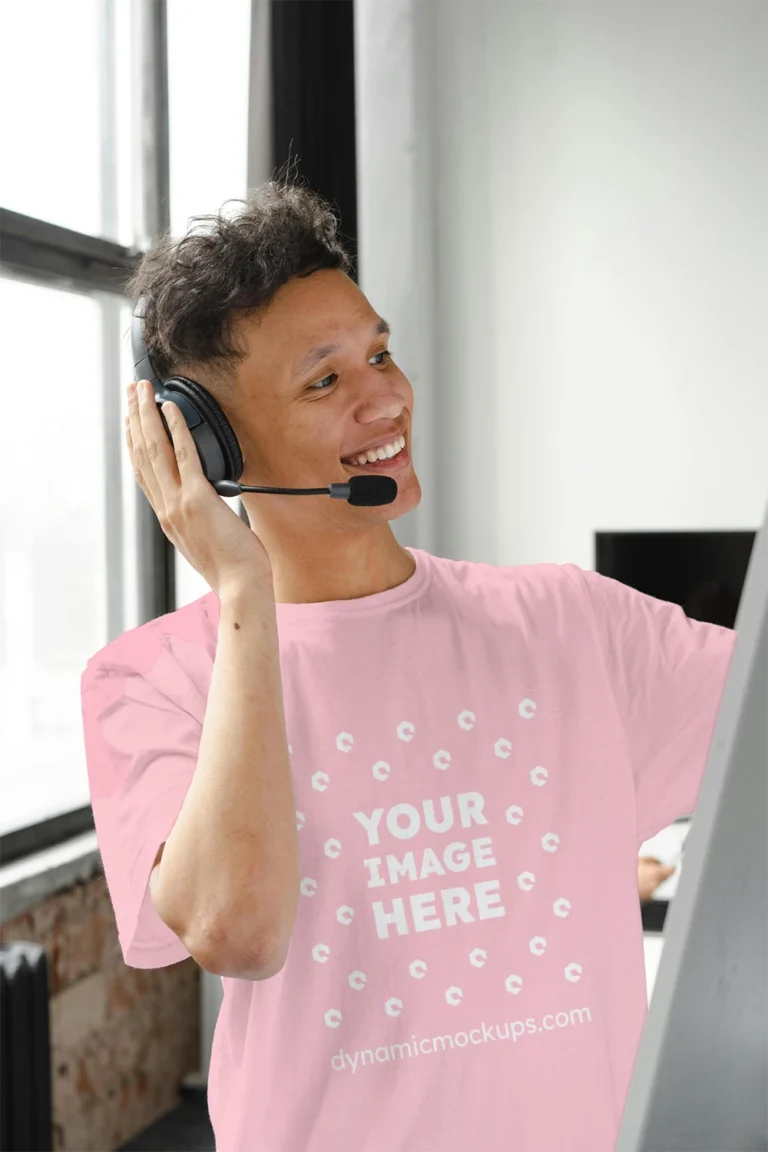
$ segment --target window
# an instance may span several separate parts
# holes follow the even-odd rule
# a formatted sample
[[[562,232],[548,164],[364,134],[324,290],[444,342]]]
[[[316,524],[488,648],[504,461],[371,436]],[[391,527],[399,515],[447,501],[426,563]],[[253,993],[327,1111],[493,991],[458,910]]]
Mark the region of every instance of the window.
[[[171,231],[175,237],[186,233],[192,216],[219,212],[227,199],[245,197],[247,186],[250,33],[251,0],[218,0],[213,19],[210,0],[168,0],[168,50],[169,146],[171,205]],[[205,62],[203,67],[189,66],[192,61]],[[268,172],[258,179],[269,179]]]
[[[3,117],[0,198],[3,214],[4,277],[0,278],[0,305],[5,324],[6,403],[11,409],[0,433],[0,478],[6,498],[0,501],[0,828],[5,859],[8,835],[89,806],[80,701],[80,676],[88,657],[138,620],[136,524],[136,486],[122,446],[123,380],[132,376],[130,351],[121,335],[130,325],[130,308],[121,287],[135,261],[137,186],[132,161],[137,110],[130,105],[137,86],[133,6],[110,0],[81,0],[73,6],[51,2],[9,6],[3,10],[4,65],[0,75],[0,99],[14,114]],[[23,843],[38,848],[36,835]]]
[[[0,834],[89,803],[80,711],[80,674],[88,658],[116,634],[136,624],[135,533],[135,488],[129,462],[124,466],[118,453],[125,396],[105,393],[105,337],[129,322],[129,307],[103,294],[85,295],[0,277],[0,312],[13,339],[4,341],[7,412],[0,430],[0,482],[4,495],[0,523],[0,737]],[[124,353],[121,375],[131,371]],[[29,351],[45,347],[45,357]]]
[[[134,240],[131,198],[133,186],[131,130],[131,5],[110,0],[79,0],[75,3],[62,3],[57,0],[37,0],[33,3],[6,3],[2,10],[3,62],[0,71],[0,105],[4,111],[0,133],[0,203],[3,207],[84,233],[131,246]]]
[[[80,677],[88,659],[117,636],[159,611],[170,611],[209,590],[201,578],[166,541],[138,489],[124,443],[125,385],[134,375],[130,338],[131,302],[124,294],[124,282],[163,219],[177,236],[188,230],[190,217],[217,212],[247,192],[251,0],[220,0],[214,20],[206,0],[168,0],[140,6],[118,0],[39,1],[5,7],[2,20],[5,50],[0,89],[6,114],[1,126],[0,243],[3,249],[0,301],[7,337],[4,346],[6,413],[0,433],[0,832],[5,863],[89,827],[90,800],[82,728]],[[167,602],[168,568],[177,567],[176,603]],[[156,556],[157,571],[139,569],[140,556]],[[269,110],[259,102],[255,116],[266,123]],[[138,548],[151,532],[154,548]],[[168,106],[162,103],[167,71]]]
[[[169,122],[169,145],[172,235],[181,236],[189,229],[192,217],[229,211],[237,205],[226,205],[227,200],[245,197],[247,188],[251,0],[219,0],[216,19],[212,20],[209,0],[168,0]],[[180,607],[211,590],[200,575],[177,550],[175,556],[176,602]],[[190,67],[190,61],[205,59],[205,70]],[[225,501],[236,511],[239,506],[239,497]],[[256,182],[270,178],[266,166]]]

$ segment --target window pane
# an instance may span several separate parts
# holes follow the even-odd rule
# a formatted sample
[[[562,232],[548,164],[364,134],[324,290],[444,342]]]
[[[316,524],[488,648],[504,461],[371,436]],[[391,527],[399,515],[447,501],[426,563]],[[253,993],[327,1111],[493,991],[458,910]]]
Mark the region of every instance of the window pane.
[[[209,0],[167,0],[168,33],[171,232],[175,237],[186,233],[192,216],[219,212],[227,199],[245,197],[247,186],[248,110],[251,0],[217,0],[214,20]],[[203,84],[199,70],[189,66],[193,60],[205,60]]]
[[[4,108],[0,126],[0,206],[91,235],[101,236],[130,246],[134,242],[131,216],[131,128],[130,87],[131,65],[130,5],[112,0],[77,0],[76,4],[54,0],[2,4],[0,27],[4,48],[0,80],[0,107]]]
[[[105,437],[105,403],[102,308],[113,308],[115,332],[128,321],[121,300],[108,302],[0,277],[0,311],[14,339],[4,344],[7,417],[0,426],[0,612],[0,834],[90,803],[82,737],[80,675],[89,657],[108,642],[106,516],[113,504],[108,502],[105,475],[108,447]],[[126,586],[131,587],[136,553],[125,555]],[[125,616],[125,628],[135,625],[135,612]],[[134,501],[132,488],[126,489],[124,506]],[[124,394],[111,424],[125,408]],[[120,492],[115,492],[118,519],[121,513]],[[35,354],[41,347],[48,351],[41,359]],[[120,356],[113,340],[115,364]]]
[[[188,230],[192,216],[230,212],[238,205],[224,205],[231,198],[245,198],[247,189],[249,68],[250,52],[251,0],[219,0],[216,7],[217,19],[211,21],[209,0],[168,0],[168,22],[171,233],[178,238]],[[175,553],[177,606],[181,606],[211,591],[206,582],[177,549]],[[205,58],[205,84],[201,86],[199,74],[189,67],[189,60]],[[255,110],[255,115],[268,120],[268,107]],[[237,512],[239,498],[225,500]],[[204,144],[205,163],[201,163],[201,140]],[[269,170],[259,178],[269,179]]]

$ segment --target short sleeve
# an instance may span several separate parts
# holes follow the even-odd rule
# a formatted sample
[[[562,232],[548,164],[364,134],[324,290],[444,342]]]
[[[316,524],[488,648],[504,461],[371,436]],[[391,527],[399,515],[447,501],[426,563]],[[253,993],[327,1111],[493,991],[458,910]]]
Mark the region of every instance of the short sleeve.
[[[187,690],[184,672],[168,651],[153,652],[142,671],[112,656],[107,649],[90,660],[81,677],[81,698],[86,759],[97,840],[125,964],[137,968],[160,968],[188,958],[190,954],[175,933],[161,920],[150,897],[148,885],[156,854],[172,831],[192,779],[198,753],[202,725],[199,718],[179,704]]]
[[[586,606],[594,621],[598,645],[626,740],[636,796],[638,844],[642,844],[679,818],[694,813],[737,638],[736,630],[688,618],[681,606],[652,597],[606,576],[571,565],[564,566],[586,594]]]

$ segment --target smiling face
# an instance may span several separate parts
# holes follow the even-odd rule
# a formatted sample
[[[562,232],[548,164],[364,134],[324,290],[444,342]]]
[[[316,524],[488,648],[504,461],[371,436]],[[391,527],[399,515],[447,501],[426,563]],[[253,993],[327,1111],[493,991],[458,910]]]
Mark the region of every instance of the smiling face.
[[[244,453],[242,483],[283,487],[323,487],[333,482],[347,482],[351,476],[376,472],[395,477],[399,492],[393,504],[360,508],[324,496],[308,497],[248,494],[242,496],[255,531],[262,525],[272,533],[284,531],[293,537],[315,530],[353,531],[397,518],[418,505],[422,492],[410,459],[413,389],[390,355],[387,326],[352,280],[340,270],[320,270],[305,278],[295,278],[281,288],[263,314],[243,321],[237,336],[249,353],[237,368],[237,389],[227,411]],[[370,446],[390,444],[384,459],[362,465],[351,461]],[[405,448],[394,455],[404,436]]]

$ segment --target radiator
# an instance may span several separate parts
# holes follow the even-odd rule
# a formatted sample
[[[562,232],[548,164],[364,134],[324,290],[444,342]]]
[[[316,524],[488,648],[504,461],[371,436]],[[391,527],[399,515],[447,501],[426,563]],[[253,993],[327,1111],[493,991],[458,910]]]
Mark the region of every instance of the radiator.
[[[52,1107],[48,969],[45,950],[37,944],[16,941],[0,944],[0,1152],[52,1152]]]

